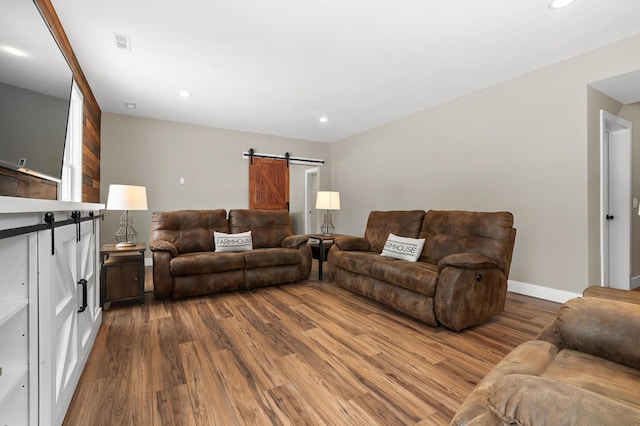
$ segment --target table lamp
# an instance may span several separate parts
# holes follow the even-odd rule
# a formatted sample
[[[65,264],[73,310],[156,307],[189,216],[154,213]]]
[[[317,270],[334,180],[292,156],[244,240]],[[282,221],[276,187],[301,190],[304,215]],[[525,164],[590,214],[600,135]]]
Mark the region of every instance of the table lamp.
[[[107,205],[107,210],[125,210],[120,219],[120,226],[114,235],[117,242],[117,247],[129,247],[134,246],[137,237],[137,233],[133,227],[133,223],[129,215],[129,210],[148,210],[147,204],[146,187],[140,186],[124,185],[114,184],[109,186],[109,191]]]
[[[325,236],[333,235],[335,228],[332,222],[330,210],[340,210],[340,199],[339,192],[329,191],[318,191],[317,194],[316,205],[316,209],[325,209],[324,221],[321,227],[322,234]]]

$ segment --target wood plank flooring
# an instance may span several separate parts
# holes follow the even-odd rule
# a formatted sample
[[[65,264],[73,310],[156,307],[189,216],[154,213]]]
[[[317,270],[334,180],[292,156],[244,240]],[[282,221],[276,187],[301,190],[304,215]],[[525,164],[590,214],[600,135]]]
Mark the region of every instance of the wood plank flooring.
[[[518,344],[534,337],[555,315],[560,304],[509,293],[505,312],[482,325],[460,332],[427,326],[338,287],[325,276],[325,282],[318,281],[315,265],[310,280],[300,283],[173,301],[157,301],[147,292],[147,304],[117,307],[103,313],[103,323],[65,419],[66,425],[446,425],[473,387],[499,360]]]

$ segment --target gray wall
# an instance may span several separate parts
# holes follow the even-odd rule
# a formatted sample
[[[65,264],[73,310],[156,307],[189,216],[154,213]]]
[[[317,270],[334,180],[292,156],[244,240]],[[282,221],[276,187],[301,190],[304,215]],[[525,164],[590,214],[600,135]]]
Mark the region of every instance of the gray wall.
[[[479,210],[486,211],[507,210],[513,213],[518,231],[510,279],[522,283],[579,294],[592,281],[590,265],[599,263],[599,241],[591,239],[593,208],[589,202],[591,193],[600,193],[588,177],[598,173],[589,157],[591,141],[588,136],[587,87],[589,83],[640,68],[640,56],[632,54],[640,49],[640,35],[582,55],[340,141],[330,145],[335,189],[340,191],[343,208],[338,214],[343,232],[362,235],[369,210],[406,208]]]
[[[329,161],[329,144],[315,142],[162,121],[107,113],[102,114],[101,170],[101,202],[106,203],[109,184],[126,184],[147,186],[149,211],[135,211],[130,213],[139,236],[138,241],[148,243],[151,213],[155,211],[185,209],[248,208],[248,160],[242,159],[242,153],[252,148],[261,153],[282,154],[289,152],[294,156],[323,159]],[[291,165],[290,182],[291,213],[296,233],[304,233],[304,170],[313,166]],[[101,226],[102,244],[115,242],[114,235],[119,223],[120,211],[105,211],[105,218]],[[331,189],[328,164],[320,167],[321,189]],[[185,185],[179,185],[180,176],[185,176]]]

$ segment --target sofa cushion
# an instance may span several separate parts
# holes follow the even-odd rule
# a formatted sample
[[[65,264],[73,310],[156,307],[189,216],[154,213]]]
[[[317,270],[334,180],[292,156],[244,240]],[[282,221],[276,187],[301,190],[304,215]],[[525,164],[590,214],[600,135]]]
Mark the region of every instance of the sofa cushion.
[[[422,251],[425,240],[398,236],[392,233],[390,233],[382,251],[381,255],[386,257],[413,262],[416,262]]]
[[[640,376],[640,370],[635,369],[615,362],[586,353],[568,349],[562,349],[541,376],[588,390],[603,396],[640,408],[640,396],[639,392]]]
[[[226,209],[216,210],[195,210],[161,211],[153,212],[151,222],[150,241],[163,240],[173,244],[179,254],[195,252],[204,252],[213,251],[213,231],[229,233],[229,226],[226,217]]]
[[[425,213],[423,210],[413,210],[411,211],[372,211],[369,215],[364,237],[370,243],[370,250],[377,253],[381,253],[390,233],[404,237],[417,238],[420,232],[422,226]]]
[[[180,255],[171,259],[170,264],[170,271],[173,276],[198,275],[214,273],[223,271],[240,270],[244,268],[245,264],[245,260],[241,253],[217,253],[211,252],[188,253]]]
[[[372,265],[370,272],[373,277],[385,282],[422,294],[432,297],[435,295],[436,284],[438,279],[438,266],[423,262],[389,261],[387,262],[377,262]]]
[[[291,265],[296,265],[302,263],[302,253],[299,249],[283,248],[270,248],[268,249],[257,249],[243,253],[245,260],[245,268],[248,269],[263,267]]]
[[[340,268],[352,272],[368,276],[371,275],[371,266],[378,262],[392,262],[393,259],[382,257],[379,253],[365,252],[361,252],[357,251],[353,252],[345,251],[336,251],[330,253],[330,258],[334,268]]]
[[[426,213],[420,234],[420,238],[425,238],[425,244],[420,260],[436,264],[446,256],[457,253],[476,253],[484,255],[496,261],[501,269],[508,275],[508,267],[511,261],[511,256],[515,234],[513,227],[513,214],[506,212],[435,211],[431,210]]]
[[[491,389],[488,403],[491,411],[503,424],[528,425],[634,425],[640,424],[640,410],[591,392],[587,390],[560,382],[535,376],[521,375],[507,375],[496,382]]]
[[[248,251],[253,249],[251,234],[251,231],[235,234],[230,234],[218,232],[214,232],[214,240],[215,252],[241,252]]]
[[[237,209],[229,211],[229,225],[231,233],[239,233],[248,231],[252,231],[253,249],[261,248],[280,247],[284,238],[293,234],[293,227],[288,210],[247,210]]]

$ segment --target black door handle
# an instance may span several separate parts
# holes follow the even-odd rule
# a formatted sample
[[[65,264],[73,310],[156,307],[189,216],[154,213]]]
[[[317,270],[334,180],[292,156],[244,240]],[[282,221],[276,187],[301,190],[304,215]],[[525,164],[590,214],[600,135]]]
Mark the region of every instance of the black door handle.
[[[612,215],[606,215],[606,220],[613,220],[614,218],[614,216]]]
[[[79,314],[85,311],[88,305],[87,296],[87,280],[85,279],[81,279],[78,281],[78,285],[82,285],[83,287],[83,305],[78,310]]]

